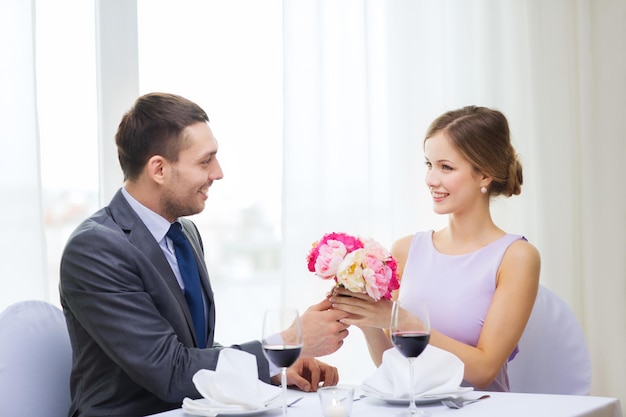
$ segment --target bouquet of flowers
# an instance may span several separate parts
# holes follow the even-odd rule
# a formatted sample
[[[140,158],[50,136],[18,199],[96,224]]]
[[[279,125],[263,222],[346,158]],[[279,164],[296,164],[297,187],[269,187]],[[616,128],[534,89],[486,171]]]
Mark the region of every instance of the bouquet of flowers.
[[[374,240],[361,238],[342,233],[330,233],[325,235],[318,241],[314,243],[307,257],[308,269],[316,275],[324,279],[334,279],[338,286],[342,286],[351,291],[361,293],[366,293],[377,302],[380,298],[390,299],[392,291],[399,288],[399,283],[397,275],[397,261],[384,247]]]

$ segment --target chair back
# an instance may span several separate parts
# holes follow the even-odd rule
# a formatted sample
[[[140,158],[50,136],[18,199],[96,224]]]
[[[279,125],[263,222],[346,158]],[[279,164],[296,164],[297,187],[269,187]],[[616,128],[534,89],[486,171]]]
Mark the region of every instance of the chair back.
[[[519,344],[519,352],[513,360],[507,364],[511,392],[557,394],[588,395],[591,387],[591,361],[585,335],[571,308],[556,294],[540,284],[534,307]]]
[[[16,303],[6,308],[0,315],[0,415],[8,417],[67,417],[70,405],[70,376],[72,356],[70,341],[63,313],[58,307],[44,301],[30,300]]]

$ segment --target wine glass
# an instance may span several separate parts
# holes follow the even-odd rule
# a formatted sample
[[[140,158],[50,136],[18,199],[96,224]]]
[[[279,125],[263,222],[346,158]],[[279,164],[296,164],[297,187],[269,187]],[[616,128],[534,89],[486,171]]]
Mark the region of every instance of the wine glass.
[[[399,300],[394,302],[392,309],[390,331],[393,344],[403,356],[407,357],[409,362],[410,386],[409,408],[398,416],[417,416],[426,417],[432,415],[428,412],[417,408],[415,402],[414,368],[413,364],[415,360],[425,349],[428,344],[430,336],[430,324],[428,311],[425,305],[417,303],[413,300],[403,302]]]
[[[267,310],[264,315],[262,341],[262,349],[267,359],[276,366],[281,368],[282,406],[282,415],[286,417],[287,409],[287,401],[286,397],[287,381],[287,368],[294,364],[301,354],[303,343],[303,338],[301,322],[297,309],[291,308],[284,308]]]

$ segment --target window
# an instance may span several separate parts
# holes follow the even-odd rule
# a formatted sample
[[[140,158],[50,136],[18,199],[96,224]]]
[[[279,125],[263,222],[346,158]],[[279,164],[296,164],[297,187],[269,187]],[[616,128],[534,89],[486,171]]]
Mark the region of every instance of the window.
[[[79,223],[98,208],[98,154],[94,9],[93,2],[78,0],[62,0],[53,2],[41,1],[36,2],[36,44],[37,88],[43,211],[47,247],[48,291],[50,301],[58,304],[59,263],[63,248],[70,234]]]
[[[282,155],[282,2],[278,0],[259,2],[252,0],[224,1],[189,1],[179,2],[140,0],[138,6],[140,94],[156,91],[176,93],[195,101],[208,113],[213,131],[219,142],[219,156],[225,175],[224,179],[214,183],[204,212],[193,217],[203,236],[207,262],[218,305],[219,318],[216,333],[217,340],[226,345],[260,337],[260,323],[250,323],[249,310],[258,304],[260,310],[280,288],[280,218]],[[77,0],[64,0],[59,3],[37,2],[37,30],[38,100],[40,124],[42,175],[51,300],[58,301],[59,261],[67,238],[77,225],[106,202],[99,202],[97,117],[94,3]]]

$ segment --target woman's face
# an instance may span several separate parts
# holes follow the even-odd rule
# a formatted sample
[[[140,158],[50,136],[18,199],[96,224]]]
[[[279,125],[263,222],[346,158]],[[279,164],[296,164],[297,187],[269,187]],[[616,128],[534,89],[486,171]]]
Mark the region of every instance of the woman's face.
[[[425,140],[424,151],[427,169],[425,182],[429,189],[433,200],[434,211],[439,214],[461,214],[475,208],[485,195],[480,192],[481,186],[488,184],[483,175],[475,170],[468,160],[455,148],[444,132],[439,132]]]

